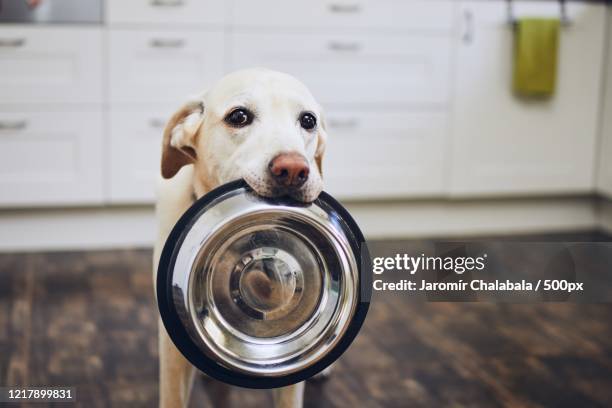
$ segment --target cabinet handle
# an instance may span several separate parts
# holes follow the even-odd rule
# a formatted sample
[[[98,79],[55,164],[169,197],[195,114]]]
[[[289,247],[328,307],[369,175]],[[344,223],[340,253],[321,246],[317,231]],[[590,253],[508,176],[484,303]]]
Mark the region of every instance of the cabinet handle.
[[[150,45],[155,48],[182,48],[185,44],[185,40],[181,39],[155,39],[151,40]]]
[[[340,52],[356,52],[361,50],[362,46],[360,43],[354,42],[346,42],[334,41],[330,41],[328,45],[328,48],[333,51]]]
[[[350,118],[346,119],[330,119],[329,122],[329,128],[350,129],[354,129],[358,127],[359,123],[357,119],[355,118]]]
[[[328,8],[331,12],[336,13],[341,13],[345,14],[352,13],[357,13],[361,11],[361,6],[358,4],[347,4],[331,3]]]
[[[470,9],[465,9],[463,13],[464,23],[463,33],[462,36],[462,40],[464,44],[472,44],[474,37],[474,19],[473,14]]]
[[[17,120],[13,121],[0,121],[0,130],[22,130],[26,128],[27,126],[27,121],[25,120]]]
[[[149,125],[153,128],[157,129],[164,128],[166,123],[165,121],[159,118],[151,118],[149,121]]]
[[[26,42],[26,38],[15,38],[11,39],[0,39],[0,47],[5,47],[16,48],[24,46]]]
[[[182,6],[186,3],[182,0],[151,0],[150,2],[151,6],[171,7],[175,7]]]

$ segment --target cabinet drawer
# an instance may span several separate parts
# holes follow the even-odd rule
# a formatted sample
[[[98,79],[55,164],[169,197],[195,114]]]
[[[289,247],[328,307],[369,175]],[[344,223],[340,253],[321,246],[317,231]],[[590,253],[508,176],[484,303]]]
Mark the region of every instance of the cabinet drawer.
[[[345,34],[329,35],[315,34],[307,35],[295,34],[279,35],[275,34],[237,33],[233,35],[231,63],[234,69],[252,66],[263,66],[290,73],[304,82],[320,102],[357,105],[370,104],[396,104],[400,103],[421,104],[444,104],[448,102],[450,67],[450,37],[443,36],[381,35],[355,35]]]
[[[223,74],[223,33],[210,31],[151,31],[111,30],[109,46],[111,97],[111,102],[142,102],[181,103],[189,96],[202,91]]]
[[[117,23],[167,24],[220,24],[224,23],[225,7],[223,0],[106,0],[107,4],[107,20],[110,24]]]
[[[100,204],[103,199],[102,162],[103,156],[102,112],[55,113],[45,112],[0,112],[0,205],[7,206],[69,204]]]
[[[102,102],[102,34],[99,28],[44,28],[12,25],[0,27],[0,98],[3,103],[39,102]]]
[[[448,126],[446,114],[440,113],[392,112],[364,113],[341,111],[331,111],[327,117],[328,140],[323,165],[325,188],[330,193],[342,198],[368,199],[373,198],[427,196],[442,195],[444,188],[445,161]]]
[[[413,29],[441,30],[450,31],[453,24],[453,6],[451,1],[417,1],[395,0],[318,0],[306,2],[295,0],[236,0],[232,2],[231,16],[230,20],[236,25],[245,27],[314,28],[358,28],[363,29],[374,28],[408,30]]]
[[[115,203],[154,202],[156,181],[160,176],[161,145],[163,130],[167,121],[172,113],[176,110],[176,106],[170,107],[153,106],[149,107],[136,106],[110,112],[110,161],[109,165],[110,173],[110,200]]]

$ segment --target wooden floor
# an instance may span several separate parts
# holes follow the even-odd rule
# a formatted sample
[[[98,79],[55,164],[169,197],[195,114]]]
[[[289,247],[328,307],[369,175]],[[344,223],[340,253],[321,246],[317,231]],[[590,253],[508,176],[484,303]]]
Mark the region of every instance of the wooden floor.
[[[307,385],[306,407],[497,407],[612,407],[612,305],[441,303],[407,302],[405,296],[385,294],[374,297],[365,327],[347,353],[340,359],[330,380]],[[157,403],[157,313],[152,290],[150,250],[113,251],[73,253],[0,254],[0,385],[48,385],[77,387],[77,403],[69,406],[96,407],[154,407]],[[230,395],[230,406],[244,408],[270,406],[270,392],[236,388]],[[191,406],[211,406],[206,389],[216,386],[199,378],[194,390]]]

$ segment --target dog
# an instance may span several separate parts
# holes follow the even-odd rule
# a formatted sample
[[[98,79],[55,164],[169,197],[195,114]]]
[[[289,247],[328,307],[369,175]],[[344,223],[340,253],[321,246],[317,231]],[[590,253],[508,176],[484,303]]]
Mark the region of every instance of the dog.
[[[156,211],[158,234],[154,249],[154,278],[165,241],[176,222],[195,200],[215,188],[230,181],[243,178],[256,193],[264,197],[289,196],[306,203],[315,200],[322,190],[322,163],[327,137],[322,109],[304,84],[287,74],[265,69],[248,69],[232,73],[222,78],[206,92],[187,102],[172,116],[164,129],[161,160],[161,179],[159,184]],[[195,369],[175,347],[160,320],[159,331],[160,384],[160,408],[185,407],[188,402]],[[304,382],[272,391],[277,408],[302,407]]]

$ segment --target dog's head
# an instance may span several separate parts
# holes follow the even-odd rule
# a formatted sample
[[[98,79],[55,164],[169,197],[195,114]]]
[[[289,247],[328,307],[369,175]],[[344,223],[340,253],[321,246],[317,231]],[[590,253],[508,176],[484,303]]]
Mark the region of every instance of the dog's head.
[[[314,201],[322,189],[321,168],[326,136],[321,107],[302,83],[289,75],[264,69],[249,69],[227,75],[201,96],[187,103],[172,116],[164,131],[161,170],[164,178],[172,178],[184,165],[194,164],[196,194],[200,195],[223,183],[242,178],[260,195],[268,197],[287,195],[305,202]]]

